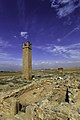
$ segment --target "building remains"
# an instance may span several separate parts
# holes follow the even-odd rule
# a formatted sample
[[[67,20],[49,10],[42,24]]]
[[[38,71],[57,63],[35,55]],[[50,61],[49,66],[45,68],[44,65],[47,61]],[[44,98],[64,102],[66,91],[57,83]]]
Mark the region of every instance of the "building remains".
[[[32,45],[28,40],[25,44],[24,42],[22,46],[23,52],[23,62],[22,73],[23,73],[22,77],[27,80],[31,80],[32,78]]]
[[[40,70],[38,70],[34,72],[36,76],[42,75],[40,76],[42,77],[34,77],[33,81],[32,79],[32,47],[30,42],[29,41],[25,43],[23,43],[23,69],[22,67],[23,76],[22,76],[24,79],[21,79],[21,77],[18,78],[17,76],[11,76],[0,78],[0,87],[1,85],[0,92],[0,120],[80,120],[80,69],[75,71],[75,70],[70,73],[70,72],[63,70],[63,68],[58,68],[57,71],[55,69],[54,71],[50,70],[42,70],[40,74]],[[25,82],[24,78],[25,79],[28,80],[32,80],[28,82]],[[53,71],[55,74],[50,75]],[[44,77],[44,75],[46,75],[49,77]],[[3,88],[2,90],[2,86],[3,84]],[[63,73],[64,71],[64,75]]]
[[[58,68],[58,72],[59,74],[63,74],[63,68]]]

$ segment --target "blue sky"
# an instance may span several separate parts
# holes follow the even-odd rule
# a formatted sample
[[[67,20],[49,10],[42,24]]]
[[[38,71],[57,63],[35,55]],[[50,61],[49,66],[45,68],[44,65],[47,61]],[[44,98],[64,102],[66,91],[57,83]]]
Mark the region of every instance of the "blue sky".
[[[21,70],[22,64],[22,42],[26,42],[28,39],[32,44],[32,51],[33,65],[33,69],[49,68],[66,67],[80,67],[80,0],[73,0],[75,1],[69,0],[19,0],[12,0],[14,1],[8,0],[0,0],[0,70]]]

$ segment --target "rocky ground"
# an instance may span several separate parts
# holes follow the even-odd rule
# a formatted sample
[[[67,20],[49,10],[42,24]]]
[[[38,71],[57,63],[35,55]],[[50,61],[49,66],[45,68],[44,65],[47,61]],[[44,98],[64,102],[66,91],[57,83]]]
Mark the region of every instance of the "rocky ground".
[[[9,76],[1,77],[0,80],[0,120],[80,120],[80,73],[79,71],[77,72],[66,72],[63,74],[52,74],[52,73],[44,75],[43,73],[42,77],[40,74],[35,76],[34,74],[33,79],[33,80],[30,81],[22,80],[22,78],[18,76]]]

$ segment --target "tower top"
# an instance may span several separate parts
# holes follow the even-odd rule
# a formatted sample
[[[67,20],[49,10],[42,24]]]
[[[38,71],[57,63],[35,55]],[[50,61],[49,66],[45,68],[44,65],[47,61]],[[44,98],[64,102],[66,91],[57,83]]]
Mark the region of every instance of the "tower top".
[[[23,50],[24,48],[28,48],[32,49],[32,43],[31,45],[30,41],[26,41],[28,42],[22,44]]]

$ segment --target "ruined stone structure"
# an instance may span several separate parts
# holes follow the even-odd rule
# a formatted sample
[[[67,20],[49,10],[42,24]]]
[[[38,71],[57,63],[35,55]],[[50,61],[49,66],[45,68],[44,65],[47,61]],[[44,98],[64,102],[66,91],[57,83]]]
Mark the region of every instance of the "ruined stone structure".
[[[63,68],[58,68],[58,72],[59,74],[63,74]]]
[[[4,94],[1,94],[0,92],[0,120],[80,120],[80,89],[78,88],[79,82],[80,81],[76,81],[77,83],[76,85],[74,80],[58,80],[60,79],[55,80],[44,78],[46,79],[37,80],[37,79],[29,84],[13,91],[14,92],[9,91],[5,91]]]
[[[61,79],[57,76],[59,76],[58,73],[55,79],[55,75],[52,77],[39,78],[35,78],[35,80],[31,80],[30,82],[24,82],[26,81],[20,78],[21,77],[17,78],[12,76],[11,79],[9,75],[9,77],[5,77],[5,81],[12,82],[12,80],[14,85],[13,88],[11,85],[11,89],[10,86],[11,84],[8,83],[8,85],[6,89],[3,89],[3,91],[0,91],[0,120],[80,120],[80,72],[74,74],[75,77],[74,78],[70,77],[71,74],[67,72],[65,73],[64,71],[65,75],[61,76],[64,78],[62,79]],[[2,84],[4,81],[4,77],[3,79],[1,78],[2,80]],[[50,75],[50,73],[47,73],[47,69],[45,72]],[[17,83],[18,88],[16,87],[15,87],[15,86]],[[23,83],[21,87],[21,85],[22,81]],[[37,73],[40,74],[40,71]],[[18,85],[19,83],[20,85],[19,87]],[[26,83],[26,85],[23,84]],[[1,86],[1,82],[0,84]],[[10,87],[10,90],[9,89]]]
[[[23,74],[22,77],[27,80],[31,80],[32,76],[32,47],[30,42],[28,40],[25,44],[24,42],[22,48],[23,46],[23,66],[22,70]]]

